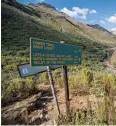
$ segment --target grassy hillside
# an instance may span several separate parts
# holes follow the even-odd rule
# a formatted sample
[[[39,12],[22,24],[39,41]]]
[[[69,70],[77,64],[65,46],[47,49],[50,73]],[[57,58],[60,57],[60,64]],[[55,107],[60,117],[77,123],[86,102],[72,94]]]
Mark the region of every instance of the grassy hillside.
[[[89,38],[89,39],[99,43],[105,44],[109,44],[110,43],[111,45],[116,44],[116,36],[113,35],[107,32],[105,32],[89,27],[85,24],[81,23],[77,21],[76,21],[70,17],[63,13],[59,12],[53,8],[46,7],[44,4],[41,4],[35,7],[34,5],[29,5],[29,6],[34,8],[36,10],[39,6],[39,10],[41,13],[40,15],[44,18],[40,18],[40,22],[41,21],[45,24],[50,25],[51,27],[60,31],[63,31],[65,33],[72,33],[73,35]],[[50,16],[47,16],[48,15]]]
[[[99,65],[102,66],[100,62],[103,58],[104,57],[104,53],[103,49],[109,47],[108,42],[104,43],[103,44],[101,40],[99,43],[97,41],[92,41],[93,38],[95,40],[95,37],[91,38],[87,36],[88,32],[87,31],[85,36],[84,32],[88,29],[88,30],[93,36],[93,31],[98,32],[100,35],[101,33],[105,35],[105,33],[99,31],[89,27],[84,24],[77,22],[72,19],[69,16],[68,19],[70,18],[71,22],[75,23],[77,25],[75,26],[64,19],[64,15],[66,16],[67,15],[58,12],[55,9],[48,6],[42,4],[38,5],[35,8],[35,5],[23,5],[18,3],[14,1],[3,0],[2,3],[2,80],[3,92],[11,85],[6,83],[12,83],[13,79],[18,78],[19,80],[19,77],[17,69],[17,65],[23,63],[29,63],[30,46],[29,39],[31,37],[54,41],[58,42],[62,40],[70,44],[82,46],[83,50],[83,65],[91,66],[94,69],[100,69]],[[111,43],[115,44],[115,38]],[[109,36],[113,39],[114,36]],[[83,32],[83,31],[86,27],[86,30]],[[89,31],[90,28],[92,31]],[[59,18],[61,15],[61,19]],[[75,32],[75,34],[71,33]],[[39,16],[36,15],[39,14]],[[39,8],[38,10],[36,9]],[[63,14],[63,19],[62,17]]]
[[[31,4],[27,5],[23,5],[18,3],[14,0],[2,0],[1,8],[2,12],[1,17],[2,15],[2,53],[1,57],[2,63],[2,80],[1,84],[2,92],[2,105],[7,105],[12,102],[26,97],[33,93],[38,92],[38,84],[48,84],[48,78],[46,73],[39,75],[35,75],[24,79],[20,78],[18,72],[17,65],[27,63],[29,63],[30,51],[30,44],[29,40],[31,36],[32,37],[59,42],[63,40],[64,41],[69,44],[83,47],[83,57],[81,66],[69,66],[68,68],[70,77],[70,87],[72,94],[76,95],[80,93],[78,89],[80,89],[81,93],[84,94],[86,87],[89,88],[91,93],[102,95],[102,91],[104,90],[103,85],[111,84],[115,85],[116,79],[114,75],[106,73],[102,64],[103,59],[105,54],[105,49],[116,45],[116,36],[108,33],[103,32],[93,28],[91,28],[84,24],[76,21],[70,17],[63,13],[59,13],[55,8],[47,4],[39,4],[35,5]],[[55,78],[61,76],[61,68],[53,72]],[[82,89],[81,83],[85,87]],[[61,82],[60,85],[64,85]]]

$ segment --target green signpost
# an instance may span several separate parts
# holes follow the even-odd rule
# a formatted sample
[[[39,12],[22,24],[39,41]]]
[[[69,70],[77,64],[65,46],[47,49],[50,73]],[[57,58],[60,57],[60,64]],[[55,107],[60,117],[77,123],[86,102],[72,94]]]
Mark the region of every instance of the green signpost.
[[[51,87],[54,98],[55,103],[59,114],[60,116],[60,110],[58,105],[58,101],[56,95],[55,87],[51,70],[51,67],[49,66],[56,65],[62,65],[63,67],[64,84],[65,90],[66,107],[66,111],[67,115],[69,115],[70,109],[69,89],[68,84],[67,67],[67,65],[74,65],[81,64],[82,56],[82,51],[81,47],[69,45],[70,44],[63,44],[55,42],[44,40],[32,38],[30,38],[30,61],[31,67],[44,66],[48,66],[47,69],[49,77]]]
[[[38,39],[31,38],[30,41],[31,48],[30,52],[31,52],[30,58],[31,62],[31,66],[43,66],[60,65],[68,65],[81,64],[82,55],[82,51],[81,47],[69,45],[70,44],[63,44],[49,41]]]

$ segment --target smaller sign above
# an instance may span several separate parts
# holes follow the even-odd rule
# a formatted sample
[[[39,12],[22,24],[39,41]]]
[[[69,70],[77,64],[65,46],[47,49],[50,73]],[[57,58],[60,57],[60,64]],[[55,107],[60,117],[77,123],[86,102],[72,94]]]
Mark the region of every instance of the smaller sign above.
[[[40,73],[47,71],[47,66],[31,67],[30,64],[22,64],[24,65],[19,65],[18,67],[19,73],[21,77],[25,77],[30,76],[35,74]],[[61,65],[52,65],[51,68],[53,70],[61,67]]]

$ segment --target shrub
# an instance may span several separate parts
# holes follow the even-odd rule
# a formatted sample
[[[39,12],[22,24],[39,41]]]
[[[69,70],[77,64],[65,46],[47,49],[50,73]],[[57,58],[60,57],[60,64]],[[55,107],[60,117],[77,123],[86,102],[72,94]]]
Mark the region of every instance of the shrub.
[[[37,91],[37,89],[36,85],[32,79],[33,78],[29,78],[23,79],[18,78],[11,80],[8,85],[5,91],[5,88],[4,91],[2,94],[2,99],[3,105],[6,103],[11,102],[16,100],[14,99],[20,98],[24,96],[28,96],[29,94],[34,92],[34,94],[36,89]]]
[[[94,80],[96,82],[94,83],[100,84],[98,85],[102,87],[104,91],[107,90],[109,90],[109,88],[112,88],[114,91],[116,87],[116,76],[113,75],[113,74],[105,72],[105,71],[101,72],[97,72]],[[107,88],[107,89],[106,90],[106,88]]]
[[[69,84],[71,91],[72,94],[75,95],[81,94],[81,95],[85,94],[83,95],[89,94],[89,89],[93,80],[93,76],[92,72],[88,70],[85,68],[84,68],[81,70],[80,71],[77,75],[73,75],[69,77]]]
[[[60,78],[56,78],[55,81],[55,86],[57,84],[59,87],[64,88],[64,82],[63,78],[59,77]]]

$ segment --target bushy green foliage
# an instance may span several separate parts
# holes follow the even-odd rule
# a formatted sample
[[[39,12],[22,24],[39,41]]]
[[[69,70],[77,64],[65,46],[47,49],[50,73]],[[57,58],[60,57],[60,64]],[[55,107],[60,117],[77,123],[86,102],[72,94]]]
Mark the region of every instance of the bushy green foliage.
[[[76,110],[74,109],[70,112],[69,116],[62,115],[60,119],[58,121],[59,124],[72,125],[77,125],[84,124],[89,125],[102,124],[100,125],[109,124],[115,124],[116,120],[115,118],[116,112],[116,107],[114,107],[114,104],[115,100],[114,96],[116,89],[116,76],[113,75],[104,71],[90,71],[90,70],[86,68],[87,69],[83,68],[85,69],[80,69],[80,71],[74,75],[70,75],[69,80],[69,84],[71,93],[75,96],[76,95],[85,95],[85,92],[90,94],[94,94],[96,97],[97,98],[102,100],[97,100],[97,107],[93,111],[92,108],[88,106],[88,108],[83,110],[84,109],[80,109]],[[89,102],[88,100],[89,104],[91,104],[90,100]],[[89,95],[88,96],[89,98]]]
[[[69,77],[69,83],[70,89],[74,96],[75,95],[79,95],[77,94],[84,95],[89,94],[89,90],[91,83],[93,79],[93,76],[91,72],[86,69],[83,68],[83,69],[79,71],[76,75],[73,75]]]
[[[2,105],[8,104],[6,103],[11,102],[12,102],[18,99],[15,98],[20,98],[26,96],[27,96],[32,93],[36,93],[37,87],[36,88],[37,84],[31,79],[33,78],[19,79],[21,78],[16,78],[11,80],[10,80],[7,87],[4,89],[3,88],[2,101],[3,102]]]
[[[102,125],[106,123],[98,123],[98,119],[95,114],[94,111],[87,109],[89,110],[84,109],[80,109],[74,110],[76,109],[71,109],[69,116],[63,115],[60,116],[62,117],[58,120],[58,124],[61,125],[91,125],[102,124]]]

